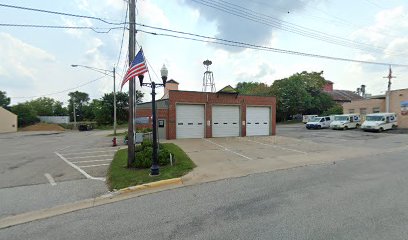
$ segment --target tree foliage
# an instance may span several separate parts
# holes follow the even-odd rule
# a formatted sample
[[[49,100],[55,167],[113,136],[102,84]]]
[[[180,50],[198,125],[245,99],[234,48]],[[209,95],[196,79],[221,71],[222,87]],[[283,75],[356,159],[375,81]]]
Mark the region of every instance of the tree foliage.
[[[326,82],[322,75],[324,71],[318,72],[310,72],[303,71],[303,72],[294,74],[288,78],[277,80],[270,86],[262,83],[254,82],[241,82],[237,84],[237,90],[242,94],[265,96],[275,96],[277,100],[277,120],[286,120],[290,116],[297,114],[320,114],[334,106],[335,104],[330,96],[322,91],[323,88]]]
[[[8,108],[8,107],[10,103],[10,99],[11,98],[7,97],[7,95],[5,91],[0,91],[0,107],[7,108]]]
[[[17,115],[18,122],[18,126],[21,127],[22,127],[33,124],[37,122],[39,122],[36,111],[33,108],[28,101],[24,103],[20,103],[11,107],[11,111]]]
[[[27,103],[33,108],[33,110],[36,112],[37,116],[63,116],[67,115],[67,109],[63,107],[63,103],[54,99],[46,97],[41,97],[43,98],[38,98]]]
[[[67,95],[70,97],[69,101],[68,110],[70,117],[70,118],[73,122],[74,118],[74,115],[73,117],[74,111],[74,105],[75,107],[75,112],[77,116],[75,121],[81,121],[85,120],[85,116],[84,112],[87,110],[83,107],[87,105],[90,99],[88,93],[76,91],[75,92],[71,92]]]

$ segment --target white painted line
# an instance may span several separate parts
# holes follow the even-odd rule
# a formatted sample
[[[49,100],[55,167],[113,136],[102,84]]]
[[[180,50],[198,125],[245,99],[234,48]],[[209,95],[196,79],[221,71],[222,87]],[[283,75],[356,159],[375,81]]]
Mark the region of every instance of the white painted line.
[[[81,161],[71,162],[74,163],[79,163],[94,162],[108,161],[112,161],[112,159],[104,159],[100,160],[93,160]]]
[[[96,164],[98,165],[93,165],[79,166],[82,168],[95,167],[104,166],[111,165],[109,164]]]
[[[251,160],[254,160],[251,158],[246,156],[231,150],[221,145],[211,141],[207,139],[203,139],[206,141],[218,146],[223,149],[223,150],[228,151],[244,158]]]
[[[68,153],[64,153],[64,155],[76,155],[89,153],[93,153],[106,152],[113,152],[117,151],[116,148],[115,150],[111,150],[99,151],[83,152]]]
[[[105,178],[99,178],[90,176],[90,175],[80,168],[74,164],[67,160],[67,159],[57,152],[54,153],[58,156],[69,165],[78,171],[82,174],[88,179],[98,180],[105,181]]]
[[[99,155],[87,156],[77,157],[65,158],[70,160],[73,159],[80,159],[85,158],[100,157],[104,157],[109,156],[113,157],[115,155],[110,154],[106,155]]]
[[[63,154],[76,153],[80,151],[98,150],[110,149],[108,150],[116,149],[116,150],[120,149],[120,146],[114,147],[110,147],[104,146],[106,147],[95,148],[91,148],[75,149],[70,149],[69,151],[65,152],[61,152],[61,150],[58,150],[59,152]]]
[[[72,147],[70,146],[66,146],[66,147],[56,150],[58,151],[62,151],[66,149]]]
[[[44,175],[52,186],[53,186],[57,185],[55,181],[52,176],[48,173],[45,173]]]
[[[303,151],[287,148],[283,147],[274,145],[272,144],[268,144],[252,140],[247,139],[247,141],[254,142],[262,145],[271,146],[275,148],[283,149],[284,150],[291,151],[303,154],[307,154],[308,153]]]

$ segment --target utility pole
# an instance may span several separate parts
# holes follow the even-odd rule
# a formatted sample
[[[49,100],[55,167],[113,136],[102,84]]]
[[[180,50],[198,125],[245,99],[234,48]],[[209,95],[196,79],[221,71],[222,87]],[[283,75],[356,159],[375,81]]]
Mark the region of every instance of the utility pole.
[[[74,96],[72,100],[73,108],[74,122],[74,129],[76,129],[77,128],[76,115],[75,103],[75,99]]]
[[[129,109],[128,132],[128,160],[127,165],[129,168],[134,161],[135,159],[134,131],[134,78],[129,80]],[[129,64],[130,66],[135,56],[135,8],[136,8],[135,4],[135,0],[129,0]]]
[[[114,136],[116,136],[117,124],[116,107],[117,109],[116,102],[116,84],[115,71],[116,71],[114,66],[113,68],[113,72],[112,70],[113,76],[113,86],[114,102],[114,127],[113,125],[114,129]]]
[[[389,72],[388,76],[382,78],[388,78],[388,86],[386,94],[386,111],[387,113],[390,112],[390,99],[391,83],[391,79],[393,78],[397,78],[394,76],[392,76],[392,72],[391,65],[389,67]]]

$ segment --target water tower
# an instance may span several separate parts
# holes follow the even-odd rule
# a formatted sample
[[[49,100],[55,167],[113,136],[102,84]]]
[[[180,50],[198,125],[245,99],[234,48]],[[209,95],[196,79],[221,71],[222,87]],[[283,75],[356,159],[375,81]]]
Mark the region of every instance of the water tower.
[[[211,92],[215,92],[216,90],[214,81],[213,72],[209,70],[209,67],[212,63],[213,62],[207,59],[203,63],[206,69],[205,73],[204,71],[203,82],[203,86],[202,91],[205,92],[209,91]]]

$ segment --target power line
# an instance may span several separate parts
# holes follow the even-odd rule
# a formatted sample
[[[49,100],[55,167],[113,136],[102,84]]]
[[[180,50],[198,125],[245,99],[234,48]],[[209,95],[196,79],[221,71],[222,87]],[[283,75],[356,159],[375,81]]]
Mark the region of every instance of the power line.
[[[342,46],[356,49],[364,51],[373,51],[378,52],[384,50],[384,48],[374,46],[364,43],[355,42],[351,40],[336,36],[327,34],[322,32],[307,28],[291,23],[263,14],[258,13],[249,9],[243,7],[236,4],[229,3],[225,1],[221,0],[223,3],[213,1],[203,0],[191,0],[199,4],[222,11],[238,17],[242,18],[286,31],[297,34],[303,36],[330,43]]]
[[[162,33],[151,32],[140,29],[138,31],[148,34],[158,36],[162,36],[175,38],[195,41],[200,42],[211,43],[221,45],[250,49],[266,51],[295,55],[302,56],[333,60],[351,62],[367,64],[380,65],[384,65],[388,66],[390,65],[398,67],[408,67],[408,65],[402,64],[398,64],[381,62],[367,61],[345,58],[328,56],[324,55],[287,50],[258,45],[224,39],[206,36],[190,33],[171,30],[169,29],[157,28],[167,32],[177,33],[190,36],[197,37],[197,38],[188,37]],[[143,25],[142,23],[137,25]],[[150,28],[155,28],[154,26]]]
[[[123,45],[125,32],[126,28],[126,23],[123,25],[123,29],[121,43],[119,53],[119,54],[116,65],[115,66],[117,67],[119,63],[121,56],[122,49]],[[128,5],[125,0],[126,9],[125,10],[125,18],[124,22],[126,22],[127,17],[128,9]]]
[[[121,25],[125,23],[115,22],[113,22],[106,20],[102,18],[89,16],[62,12],[53,11],[41,9],[25,7],[13,5],[3,4],[0,3],[0,7],[4,7],[17,9],[30,11],[34,11],[44,13],[60,15],[79,18],[84,18],[96,20],[100,21],[107,24],[116,25]]]
[[[122,29],[122,27],[118,27],[104,28],[96,27],[76,26],[71,26],[51,25],[45,25],[25,24],[20,24],[4,23],[0,23],[0,27],[15,27],[34,28],[39,28],[58,29],[82,29],[91,30],[97,33],[106,34],[110,32],[112,30]],[[101,31],[104,30],[106,31]]]
[[[106,77],[106,75],[103,76],[90,81],[84,83],[75,87],[63,90],[56,92],[40,95],[35,96],[15,97],[10,97],[13,98],[21,98],[19,99],[28,98],[35,98],[47,96],[52,95],[63,93],[72,90],[77,89],[84,86],[96,81],[100,80],[101,79]]]

